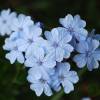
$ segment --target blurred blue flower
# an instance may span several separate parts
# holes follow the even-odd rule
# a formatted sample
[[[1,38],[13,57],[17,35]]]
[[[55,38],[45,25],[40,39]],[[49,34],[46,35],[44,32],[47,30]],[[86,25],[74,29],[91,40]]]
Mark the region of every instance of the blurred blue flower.
[[[28,67],[40,67],[47,68],[51,68],[55,67],[56,63],[56,61],[54,61],[52,55],[48,53],[49,54],[46,54],[43,48],[35,47],[33,48],[33,52],[30,57],[26,57],[25,66]]]
[[[93,29],[89,34],[89,38],[90,37],[99,41],[100,41],[100,34],[95,34],[96,32],[95,31],[97,30]]]
[[[20,51],[26,52],[30,52],[31,48],[32,50],[32,45],[33,47],[35,43],[41,42],[43,38],[41,36],[40,38],[42,31],[42,29],[41,28],[36,26],[35,24],[33,27],[32,25],[29,29],[29,32],[22,35],[24,36],[20,38],[20,36],[17,40],[18,43],[19,41],[19,43],[18,47]]]
[[[24,56],[22,52],[18,50],[18,46],[17,41],[10,41],[8,37],[5,41],[5,43],[3,47],[3,49],[8,51],[10,52],[6,54],[6,58],[9,59],[11,64],[13,64],[16,60],[20,63],[24,63]]]
[[[45,36],[48,41],[47,49],[48,48],[49,48],[48,51],[52,52],[52,56],[54,56],[54,57],[57,62],[61,62],[63,59],[64,58],[69,58],[70,57],[70,53],[73,51],[73,47],[69,44],[67,43],[71,41],[72,37],[70,34],[68,34],[65,28],[57,27],[59,28],[55,28],[50,31],[52,32],[47,31],[45,32]]]
[[[95,68],[98,68],[99,66],[98,61],[100,61],[100,50],[99,48],[98,50],[99,44],[100,46],[99,41],[96,40],[89,37],[89,39],[88,37],[86,41],[81,41],[78,43],[76,48],[77,52],[81,53],[79,54],[77,54],[74,58],[74,60],[79,68],[83,68],[87,63],[88,70],[91,71]]]
[[[28,70],[28,75],[27,80],[31,83],[30,87],[34,92],[35,90],[36,95],[39,96],[44,92],[47,96],[51,96],[52,94],[51,85],[50,87],[51,83],[51,80],[49,76],[46,72],[46,70],[45,72],[43,68],[36,67],[32,67],[34,68],[30,68],[29,72]]]
[[[53,79],[52,83],[53,81],[52,86],[55,91],[59,91],[61,88],[61,84],[63,86],[64,90],[64,92],[68,94],[69,93],[74,90],[74,88],[73,84],[77,83],[79,79],[77,73],[74,71],[70,71],[70,64],[68,63],[58,63],[55,69],[56,71],[55,75],[53,76],[52,77],[52,81]]]
[[[80,100],[91,100],[91,98],[87,97],[85,97]]]
[[[34,23],[33,21],[32,21],[30,16],[26,16],[23,14],[19,14],[18,17],[17,17],[11,20],[14,22],[12,23],[11,28],[13,30],[13,34],[10,36],[10,39],[14,40],[15,39],[21,37],[23,37],[25,33],[29,33],[29,27],[35,24]]]
[[[16,19],[16,13],[14,12],[11,13],[10,9],[6,9],[8,10],[2,10],[0,14],[0,35],[4,36],[5,34],[10,35],[12,33],[11,26],[13,23],[12,21],[15,17]]]
[[[60,18],[59,21],[62,26],[66,28],[68,33],[70,33],[73,37],[74,38],[80,41],[81,40],[85,40],[87,36],[88,31],[87,33],[86,29],[83,28],[86,26],[86,22],[85,21],[81,19],[79,15],[77,15],[73,17],[72,15],[68,14],[69,15],[65,16],[65,18]]]

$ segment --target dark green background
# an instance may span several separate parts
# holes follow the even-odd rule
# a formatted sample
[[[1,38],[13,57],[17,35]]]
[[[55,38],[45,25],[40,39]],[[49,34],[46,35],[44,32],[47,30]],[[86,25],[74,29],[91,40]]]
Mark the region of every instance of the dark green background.
[[[100,100],[100,68],[91,72],[88,72],[86,68],[86,72],[85,69],[81,70],[82,71],[78,74],[80,75],[80,79],[79,83],[75,85],[75,91],[70,93],[68,95],[61,92],[59,93],[54,94],[52,97],[47,97],[43,95],[40,97],[36,97],[36,96],[33,91],[30,90],[29,85],[29,84],[26,79],[27,74],[27,70],[25,69],[23,65],[18,64],[18,63],[11,65],[8,60],[5,59],[5,53],[7,53],[2,50],[2,46],[4,43],[4,38],[0,37],[0,100],[81,100],[82,97],[87,96],[91,97],[92,99],[93,100]],[[18,13],[24,13],[24,14],[32,16],[33,20],[42,22],[44,25],[44,29],[49,30],[54,27],[60,26],[59,25],[58,19],[61,17],[63,17],[67,14],[70,13],[73,14],[71,15],[80,14],[83,19],[86,20],[87,24],[87,26],[86,28],[90,31],[94,28],[95,28],[97,33],[99,33],[100,31],[100,0],[0,0],[0,9],[10,8]],[[72,69],[76,69],[78,71],[80,71],[80,70],[76,68],[77,67],[73,64]]]

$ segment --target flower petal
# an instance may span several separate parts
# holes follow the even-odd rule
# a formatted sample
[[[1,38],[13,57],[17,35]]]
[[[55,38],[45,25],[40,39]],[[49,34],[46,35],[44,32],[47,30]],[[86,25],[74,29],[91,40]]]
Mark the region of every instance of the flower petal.
[[[85,54],[76,54],[78,55],[74,56],[73,60],[74,60],[79,68],[83,68],[86,64],[86,59]]]
[[[64,17],[66,18],[60,18],[59,21],[61,25],[67,28],[71,23],[72,25],[73,17],[73,16],[69,14],[66,16]]]
[[[43,88],[41,84],[37,83],[33,84],[31,84],[30,87],[34,92],[35,90],[36,95],[39,96],[43,93]]]
[[[99,67],[99,65],[97,61],[92,57],[90,57],[89,59],[88,57],[87,63],[87,67],[89,71],[93,71],[92,70]]]
[[[6,54],[6,58],[9,59],[11,64],[12,64],[16,61],[17,57],[16,52],[15,51],[11,51],[11,52]]]
[[[73,85],[70,81],[66,80],[65,80],[62,85],[63,85],[64,89],[64,92],[67,94],[74,90],[74,86]]]
[[[45,84],[44,88],[44,92],[47,96],[51,96],[52,95],[52,91],[49,85],[47,84]]]
[[[63,60],[64,54],[64,50],[62,48],[58,47],[56,50],[56,60],[57,62],[61,62]]]

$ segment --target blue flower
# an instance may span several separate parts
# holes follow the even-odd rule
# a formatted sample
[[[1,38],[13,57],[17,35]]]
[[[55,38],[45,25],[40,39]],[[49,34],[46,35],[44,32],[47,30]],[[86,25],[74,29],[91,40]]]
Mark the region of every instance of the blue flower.
[[[20,37],[24,37],[22,36],[26,33],[29,33],[29,27],[35,24],[34,23],[33,21],[32,21],[30,16],[26,16],[23,14],[19,14],[17,18],[16,16],[16,18],[12,19],[13,23],[11,26],[11,28],[13,31],[13,33],[10,37],[10,39],[14,39],[13,40]]]
[[[33,44],[37,44],[38,42],[42,42],[43,38],[41,37],[42,29],[41,28],[36,26],[37,25],[34,25],[29,28],[29,32],[24,34],[23,37],[20,37],[17,39],[17,43],[18,41],[19,43],[18,47],[20,51],[27,52],[31,52],[29,51],[33,48],[31,47],[35,45]]]
[[[10,52],[6,54],[6,58],[9,59],[11,64],[13,64],[16,60],[20,63],[24,63],[24,56],[22,52],[18,50],[18,48],[17,41],[10,41],[8,37],[5,41],[5,43],[3,47],[3,49],[8,51]]]
[[[89,38],[90,37],[99,41],[100,41],[100,34],[95,34],[96,32],[95,31],[97,30],[93,29],[89,34]]]
[[[0,14],[0,35],[4,36],[5,34],[10,35],[12,33],[11,26],[13,23],[12,21],[15,17],[16,19],[16,14],[17,13],[13,12],[11,14],[10,9],[6,9],[8,10],[2,10]]]
[[[28,29],[27,28],[35,23],[32,21],[30,16],[26,16],[23,14],[19,14],[18,17],[17,17],[13,19],[13,23],[12,27],[11,27],[14,32],[23,32],[21,33],[26,32],[24,33],[28,32]]]
[[[85,97],[80,100],[91,100],[91,98],[89,97]]]
[[[51,80],[49,76],[46,72],[46,70],[45,72],[43,68],[35,67],[34,67],[30,69],[29,68],[27,80],[31,83],[30,87],[34,92],[35,90],[36,95],[39,96],[44,92],[47,96],[51,96],[52,94],[51,85],[50,87],[51,83]]]
[[[63,86],[64,90],[64,92],[68,94],[69,93],[74,90],[74,88],[73,84],[77,83],[79,79],[77,73],[74,71],[70,71],[70,64],[68,63],[58,63],[55,70],[56,70],[56,74],[52,77],[53,81],[52,86],[55,91],[59,91],[61,88],[61,84]]]
[[[86,26],[86,22],[85,21],[81,19],[79,15],[77,15],[73,17],[72,15],[68,14],[68,15],[64,17],[66,18],[60,18],[59,20],[60,24],[66,28],[68,33],[70,33],[73,37],[74,38],[80,41],[81,40],[85,40],[87,35],[87,31],[83,28]]]
[[[73,50],[73,47],[69,44],[67,43],[71,41],[72,37],[70,34],[68,34],[65,28],[57,27],[59,28],[55,28],[50,31],[52,32],[47,31],[45,32],[45,36],[48,42],[47,49],[48,47],[48,51],[52,52],[52,54],[57,62],[61,62],[63,59],[64,58],[69,58],[70,54]]]
[[[33,50],[32,54],[30,56],[26,56],[25,66],[27,67],[31,67],[28,72],[28,76],[27,78],[30,83],[31,83],[30,87],[34,92],[35,90],[36,95],[39,96],[44,92],[47,96],[51,96],[52,94],[51,85],[52,81],[50,77],[52,74],[53,76],[55,72],[54,68],[56,64],[56,62],[52,57],[52,55],[44,51],[44,49],[40,47],[36,47],[36,46],[31,50]]]
[[[30,67],[40,67],[47,68],[51,68],[55,67],[56,63],[53,59],[52,55],[48,53],[49,54],[46,54],[43,48],[35,47],[31,50],[33,50],[33,53],[29,56],[31,57],[27,56],[29,57],[26,57],[25,66]]]
[[[94,69],[99,67],[98,61],[100,61],[100,49],[98,49],[99,45],[99,41],[96,40],[89,37],[89,39],[88,37],[86,41],[80,41],[77,45],[76,50],[81,54],[77,54],[74,58],[74,60],[79,68],[83,68],[87,63],[88,70],[91,71]]]

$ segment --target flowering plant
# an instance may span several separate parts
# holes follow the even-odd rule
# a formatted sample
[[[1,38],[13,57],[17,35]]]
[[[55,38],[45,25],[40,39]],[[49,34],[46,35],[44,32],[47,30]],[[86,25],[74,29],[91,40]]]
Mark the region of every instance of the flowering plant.
[[[11,64],[15,63],[16,61],[20,63],[25,65],[28,70],[28,74],[27,79],[30,83],[30,88],[34,91],[35,91],[36,95],[39,96],[44,92],[46,96],[51,96],[53,93],[53,91],[57,91],[56,92],[60,91],[63,86],[63,88],[65,93],[67,94],[74,90],[74,85],[72,84],[76,84],[79,80],[79,77],[76,71],[72,70],[71,71],[72,66],[69,61],[71,61],[75,62],[77,67],[80,68],[87,66],[88,70],[91,71],[98,68],[99,66],[98,60],[99,62],[100,60],[100,50],[99,45],[100,47],[99,39],[100,41],[100,35],[95,33],[94,29],[93,31],[89,33],[85,28],[86,26],[86,22],[79,17],[81,16],[77,15],[73,16],[69,14],[64,18],[60,18],[58,22],[62,25],[61,26],[54,28],[49,31],[42,31],[42,27],[40,22],[36,22],[32,21],[31,17],[26,15],[22,14],[17,15],[15,12],[11,12],[9,8],[8,10],[5,10],[1,11],[0,18],[0,35],[3,36],[7,35],[7,37],[5,40],[5,44],[3,45],[3,49],[7,51],[9,51],[8,52],[5,57],[9,60]]]

